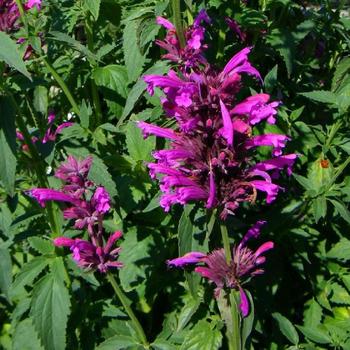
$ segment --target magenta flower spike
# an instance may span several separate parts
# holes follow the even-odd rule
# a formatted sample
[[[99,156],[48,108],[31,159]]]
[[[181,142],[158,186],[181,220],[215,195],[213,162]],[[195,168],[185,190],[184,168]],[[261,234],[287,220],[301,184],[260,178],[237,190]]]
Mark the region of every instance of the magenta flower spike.
[[[216,285],[214,295],[217,299],[224,288],[239,290],[240,295],[240,307],[243,318],[249,314],[249,302],[245,292],[242,286],[249,279],[264,272],[261,266],[267,259],[262,255],[274,247],[274,243],[270,241],[264,243],[255,251],[249,249],[246,245],[249,240],[253,238],[259,238],[261,227],[267,222],[263,221],[258,221],[252,228],[248,230],[239,245],[232,248],[232,258],[230,262],[227,262],[224,249],[217,249],[206,255],[199,252],[190,252],[181,257],[166,261],[169,267],[184,267],[191,264],[196,264],[195,271],[203,277],[208,279]]]
[[[55,246],[62,247],[69,247],[72,253],[72,257],[78,266],[89,271],[98,270],[103,273],[105,273],[111,268],[120,268],[124,265],[116,260],[120,251],[120,248],[113,248],[115,242],[123,235],[119,230],[109,237],[107,243],[103,246],[98,246],[95,244],[82,239],[72,239],[65,237],[59,237],[54,240]]]

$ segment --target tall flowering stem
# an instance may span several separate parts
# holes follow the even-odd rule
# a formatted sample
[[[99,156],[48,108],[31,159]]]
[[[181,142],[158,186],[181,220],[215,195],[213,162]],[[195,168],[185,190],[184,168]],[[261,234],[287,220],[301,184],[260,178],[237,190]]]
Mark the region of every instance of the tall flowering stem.
[[[135,330],[138,335],[138,336],[144,347],[144,348],[149,349],[149,344],[146,337],[145,333],[142,327],[137,318],[130,307],[127,299],[122,291],[113,275],[114,274],[108,273],[107,276],[108,281],[109,281],[113,288],[116,294],[123,306],[126,312],[130,318],[133,324]]]
[[[171,1],[174,18],[174,20],[176,31],[180,45],[180,48],[183,48],[185,45],[185,38],[183,30],[181,15],[181,1],[179,0],[173,0]]]

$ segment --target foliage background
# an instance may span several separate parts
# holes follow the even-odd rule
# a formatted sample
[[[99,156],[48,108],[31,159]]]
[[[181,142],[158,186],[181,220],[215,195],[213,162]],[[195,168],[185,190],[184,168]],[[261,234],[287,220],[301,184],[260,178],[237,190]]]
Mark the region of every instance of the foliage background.
[[[81,272],[62,251],[54,249],[51,240],[57,233],[50,229],[45,212],[24,193],[26,189],[39,186],[42,181],[52,187],[60,186],[53,176],[53,169],[70,154],[81,157],[92,153],[95,162],[89,177],[106,188],[113,198],[113,211],[104,223],[107,231],[121,230],[125,232],[120,259],[126,265],[119,273],[120,282],[142,323],[154,349],[226,349],[222,333],[223,325],[212,297],[212,289],[193,274],[167,270],[165,260],[182,254],[200,245],[202,235],[211,230],[209,248],[219,247],[220,243],[217,226],[211,227],[204,211],[197,206],[177,207],[168,215],[159,206],[157,185],[150,180],[145,164],[154,148],[163,146],[154,138],[143,140],[134,120],[145,120],[165,124],[158,96],[150,97],[145,92],[145,83],[139,78],[146,73],[165,74],[170,64],[160,60],[161,51],[153,42],[165,33],[155,22],[155,16],[161,15],[171,18],[172,12],[168,1],[78,0],[43,0],[42,11],[28,14],[28,41],[36,51],[24,64],[19,58],[24,46],[13,49],[16,38],[27,35],[23,28],[7,37],[0,35],[0,89],[0,181],[0,343],[2,348],[18,350],[33,349],[137,349],[134,333],[111,288],[102,276]],[[187,0],[181,3],[184,23],[190,23],[200,8],[205,7],[213,22],[208,28],[209,60],[222,67],[234,53],[246,45],[255,46],[249,59],[264,78],[264,87],[252,84],[252,89],[268,91],[273,98],[282,100],[277,126],[266,125],[269,131],[289,134],[292,138],[287,149],[300,154],[293,177],[283,179],[284,193],[270,206],[260,203],[253,208],[242,208],[229,223],[231,238],[238,239],[257,218],[269,221],[262,236],[275,241],[276,247],[269,257],[265,275],[252,281],[250,289],[256,304],[250,349],[350,349],[350,213],[348,208],[350,199],[350,133],[349,125],[350,87],[350,22],[346,2],[269,0],[239,2],[222,0],[200,1]],[[33,134],[45,133],[47,113],[54,110],[61,122],[73,114],[74,127],[65,129],[55,143],[40,145],[36,158],[23,151],[14,131],[22,121]],[[227,27],[224,16],[233,17],[248,35],[243,44]],[[51,66],[64,80],[76,102],[72,105],[52,74]],[[61,217],[56,230],[70,237],[76,234]],[[52,206],[57,215],[61,215],[58,207]]]

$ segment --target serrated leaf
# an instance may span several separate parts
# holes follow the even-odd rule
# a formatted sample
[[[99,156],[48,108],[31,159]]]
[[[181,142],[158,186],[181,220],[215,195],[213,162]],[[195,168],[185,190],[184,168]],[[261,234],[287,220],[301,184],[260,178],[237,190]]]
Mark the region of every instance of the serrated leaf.
[[[212,329],[212,325],[205,320],[201,320],[194,326],[192,330],[188,332],[179,350],[199,350],[197,349],[206,350],[213,350],[220,349],[222,341],[222,335],[220,331],[216,329]]]
[[[153,159],[151,153],[155,148],[155,137],[151,136],[146,139],[143,138],[142,132],[140,128],[139,128],[134,121],[129,121],[129,122],[126,128],[126,141],[127,149],[130,155],[134,161],[148,161]]]
[[[279,313],[273,313],[272,315],[277,322],[278,322],[279,328],[282,333],[292,344],[297,345],[299,342],[299,336],[295,328],[291,322],[285,317]]]
[[[107,167],[104,163],[103,160],[94,155],[93,158],[93,162],[90,170],[88,176],[88,178],[97,184],[100,185],[104,186],[112,198],[118,194],[117,191],[116,187],[111,175],[110,174]]]
[[[42,278],[34,287],[31,306],[31,315],[35,328],[37,331],[46,350],[64,350],[66,347],[66,330],[70,305],[69,293],[62,281],[53,274],[49,274]]]
[[[265,87],[268,92],[272,92],[277,83],[277,75],[278,65],[275,65],[268,73],[265,77],[264,82]]]
[[[332,341],[327,332],[326,331],[322,331],[315,327],[310,327],[296,326],[307,338],[314,342],[321,344],[328,344],[332,342]]]
[[[181,310],[178,316],[178,323],[177,330],[175,331],[179,332],[185,327],[190,320],[193,315],[197,310],[199,306],[199,301],[194,299],[191,296],[190,299],[186,301],[185,305],[184,306]]]
[[[39,237],[33,236],[35,237],[32,237],[28,238],[28,243],[29,241],[30,246],[38,252],[42,254],[53,254],[55,250],[54,246],[52,241]]]
[[[36,86],[34,90],[34,96],[33,105],[36,111],[37,111],[45,115],[47,114],[48,104],[48,92],[47,87],[39,85],[41,86]]]
[[[349,71],[350,71],[350,57],[346,57],[340,61],[336,66],[336,68],[335,72],[333,76],[332,83],[332,91],[334,91],[336,90],[347,75],[346,73]]]
[[[282,29],[276,28],[272,30],[271,34],[267,36],[266,40],[274,49],[278,51],[283,58],[287,68],[288,76],[290,76],[292,72],[294,67],[295,47],[295,40],[292,33],[287,29]]]
[[[72,48],[81,53],[89,59],[93,61],[98,61],[98,57],[94,54],[86,47],[83,45],[78,41],[66,34],[61,32],[55,31],[53,31],[48,34],[52,35],[51,39],[66,43]]]
[[[320,196],[320,197],[315,198],[312,203],[313,207],[313,212],[316,224],[319,220],[321,219],[319,218],[323,218],[326,216],[327,212],[327,202],[325,197],[324,196]]]
[[[312,299],[308,309],[306,311],[304,317],[304,325],[307,327],[315,327],[321,323],[323,313],[322,308],[317,302],[315,299]]]
[[[120,260],[124,264],[123,268],[119,270],[119,276],[121,284],[124,290],[128,292],[135,289],[146,277],[145,264],[150,264],[145,262],[150,259],[152,248],[154,245],[154,240],[151,234],[144,237],[138,237],[138,234],[134,231],[130,231],[125,235],[125,239],[121,245]]]
[[[123,335],[118,335],[110,338],[106,340],[102,343],[97,346],[95,350],[125,350],[132,346],[134,346],[138,344],[132,337]]]
[[[159,350],[177,350],[178,348],[179,347],[173,344],[169,341],[164,339],[158,338],[151,344],[152,348],[152,349]]]
[[[342,260],[346,261],[350,261],[350,242],[349,240],[345,238],[341,238],[339,242],[334,245],[327,253],[327,257],[329,258]]]
[[[333,205],[339,214],[346,222],[350,223],[350,212],[346,207],[343,202],[339,201],[340,200],[335,200],[329,199],[329,200]]]
[[[138,43],[137,33],[138,27],[138,20],[129,20],[126,24],[123,33],[123,41],[124,57],[128,75],[129,81],[135,81],[140,75],[142,71],[143,66],[145,62],[145,57],[141,53]]]
[[[50,262],[46,257],[40,256],[34,258],[30,261],[22,266],[20,271],[15,277],[15,279],[12,286],[12,291],[15,293],[18,288],[21,288],[26,285],[30,285],[34,280]]]
[[[41,344],[39,339],[38,334],[35,329],[31,318],[27,318],[19,323],[16,328],[14,333],[13,338],[12,350],[44,350]]]
[[[343,305],[350,305],[350,296],[346,289],[339,284],[337,283],[332,283],[331,287],[332,293],[332,295],[330,299],[333,303]]]
[[[293,175],[298,182],[307,190],[311,190],[313,189],[313,185],[311,181],[307,178],[303,176],[297,174],[293,174]]]
[[[93,73],[93,77],[97,85],[102,86],[117,92],[117,93],[123,97],[127,97],[127,84],[128,76],[125,67],[120,65],[112,64],[114,65],[108,65],[104,67],[99,67],[94,69]]]
[[[24,75],[31,80],[31,76],[27,69],[23,60],[18,50],[17,44],[13,41],[9,35],[2,31],[0,31],[0,48],[1,46],[0,55],[0,60],[4,62]]]
[[[101,2],[101,0],[84,0],[84,5],[87,10],[89,10],[94,18],[95,22],[98,19],[99,15],[100,8]]]
[[[11,257],[7,248],[1,246],[0,251],[0,290],[9,300],[9,291],[12,281],[12,264]]]
[[[301,95],[315,101],[323,103],[332,104],[336,104],[337,102],[337,95],[330,91],[320,90],[317,91],[305,92],[298,93]]]

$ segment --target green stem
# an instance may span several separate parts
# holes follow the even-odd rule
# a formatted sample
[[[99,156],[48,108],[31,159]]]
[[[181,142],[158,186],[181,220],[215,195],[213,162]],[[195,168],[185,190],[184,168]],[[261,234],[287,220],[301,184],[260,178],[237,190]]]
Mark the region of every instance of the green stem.
[[[43,56],[42,59],[46,67],[52,75],[65,94],[71,105],[75,114],[79,116],[80,112],[78,105],[74,99],[67,86],[63,80],[56,71]]]
[[[218,46],[218,50],[217,52],[216,59],[222,59],[224,55],[224,51],[226,35],[225,30],[224,32],[221,28],[219,31]]]
[[[234,293],[235,293],[232,289],[229,296],[232,321],[232,329],[227,329],[227,335],[229,350],[241,350],[240,320],[239,311]],[[227,263],[230,263],[232,258],[230,245],[228,233],[226,225],[221,220],[220,226],[225,255]]]
[[[126,312],[130,318],[134,326],[134,328],[138,335],[144,347],[144,348],[149,349],[149,344],[143,329],[137,318],[130,307],[126,297],[119,286],[118,285],[116,280],[113,275],[109,272],[107,275],[108,280],[111,284],[115,292],[124,308]]]
[[[181,12],[181,5],[180,0],[173,0],[171,1],[174,19],[174,22],[178,39],[179,39],[180,46],[182,49],[186,45],[184,33],[182,25]]]
[[[12,93],[8,93],[12,104],[16,111],[17,117],[16,119],[17,125],[24,138],[25,143],[28,147],[29,152],[31,156],[34,161],[34,168],[36,172],[40,188],[41,187],[48,187],[48,185],[45,168],[42,163],[41,158],[35,146],[32,141],[31,137],[27,129],[23,116],[17,103]],[[49,221],[50,227],[53,233],[53,237],[57,237],[60,233],[58,221],[55,211],[54,204],[50,202],[46,206],[46,211]]]
[[[95,120],[95,127],[99,126],[101,123],[102,117],[102,113],[100,101],[97,86],[94,80],[91,78],[90,80],[91,90],[94,107],[96,119]],[[87,39],[88,49],[92,52],[94,51],[94,47],[93,30],[92,25],[89,14],[88,13],[86,18],[85,25],[85,30]],[[95,61],[93,65],[96,65]]]
[[[15,0],[17,6],[20,14],[21,21],[22,21],[24,26],[26,30],[27,36],[28,34],[28,25],[24,10],[23,5],[21,1],[22,0]]]
[[[230,262],[232,257],[231,254],[230,244],[229,240],[228,233],[226,225],[222,222],[220,222],[220,226],[222,238],[225,254],[226,260],[228,263]]]

